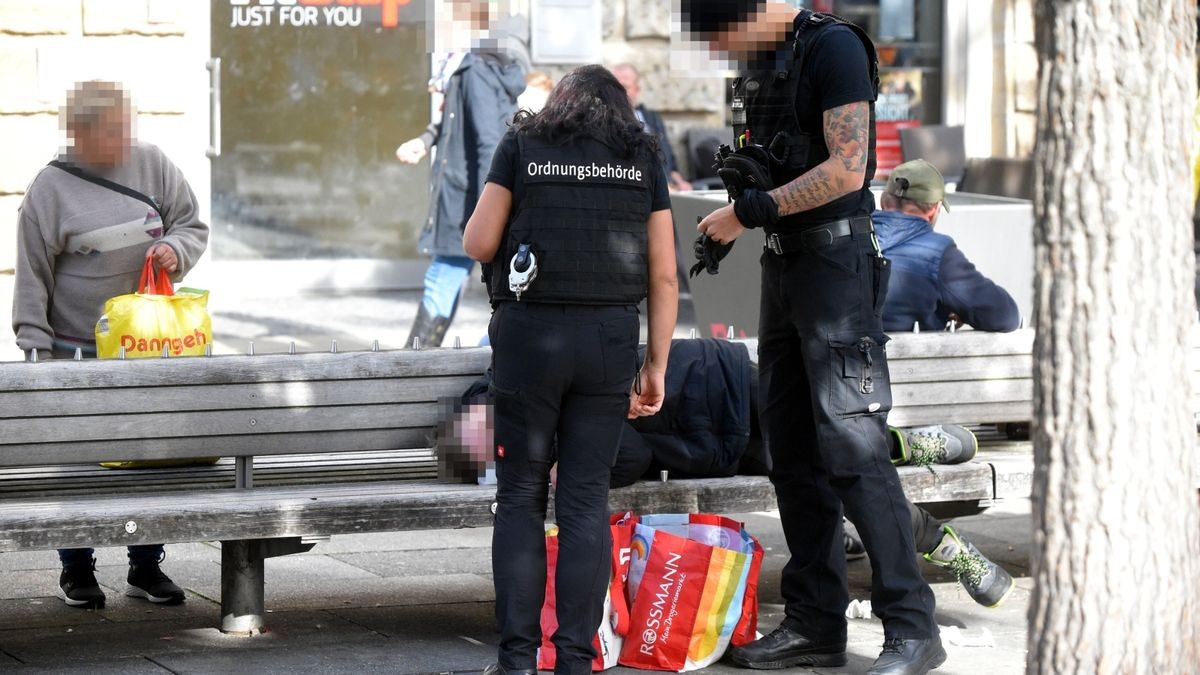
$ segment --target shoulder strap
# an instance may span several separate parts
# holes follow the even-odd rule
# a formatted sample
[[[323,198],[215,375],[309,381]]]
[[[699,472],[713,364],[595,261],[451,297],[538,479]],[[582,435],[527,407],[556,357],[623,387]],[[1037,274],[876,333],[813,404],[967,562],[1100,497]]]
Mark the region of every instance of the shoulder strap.
[[[148,196],[131,188],[88,173],[76,166],[56,160],[51,160],[48,165],[57,168],[78,178],[143,202],[149,205],[163,220],[165,225],[165,215],[161,207]]]

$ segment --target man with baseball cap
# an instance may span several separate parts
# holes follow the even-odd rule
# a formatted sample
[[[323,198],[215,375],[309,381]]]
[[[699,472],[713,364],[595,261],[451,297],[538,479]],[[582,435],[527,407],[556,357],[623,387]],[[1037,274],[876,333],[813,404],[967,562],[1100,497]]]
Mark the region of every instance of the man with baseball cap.
[[[921,158],[901,164],[892,171],[880,201],[881,209],[873,214],[876,235],[884,256],[891,260],[892,270],[883,315],[883,328],[888,331],[910,331],[915,324],[926,330],[942,329],[950,320],[968,324],[978,330],[1004,332],[1015,330],[1019,324],[1018,308],[1010,294],[978,271],[949,236],[933,231],[941,208],[950,209],[945,197],[944,178],[933,165]]]

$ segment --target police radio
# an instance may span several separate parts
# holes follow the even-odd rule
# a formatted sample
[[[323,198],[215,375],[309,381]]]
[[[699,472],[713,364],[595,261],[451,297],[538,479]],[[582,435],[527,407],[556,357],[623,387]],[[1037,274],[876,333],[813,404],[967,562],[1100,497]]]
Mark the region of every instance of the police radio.
[[[521,295],[527,290],[536,278],[538,269],[536,256],[532,250],[531,245],[527,243],[520,243],[516,252],[510,261],[510,269],[508,278],[509,290],[515,294],[517,301],[521,300]]]

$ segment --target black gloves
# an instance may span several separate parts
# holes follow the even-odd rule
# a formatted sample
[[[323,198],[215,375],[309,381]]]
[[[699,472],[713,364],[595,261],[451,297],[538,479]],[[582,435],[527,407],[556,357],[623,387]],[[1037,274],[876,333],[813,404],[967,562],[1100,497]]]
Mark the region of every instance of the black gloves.
[[[694,244],[695,257],[699,260],[689,271],[689,279],[697,276],[702,269],[712,275],[718,274],[720,261],[732,250],[733,242],[721,244],[704,234],[700,234]]]

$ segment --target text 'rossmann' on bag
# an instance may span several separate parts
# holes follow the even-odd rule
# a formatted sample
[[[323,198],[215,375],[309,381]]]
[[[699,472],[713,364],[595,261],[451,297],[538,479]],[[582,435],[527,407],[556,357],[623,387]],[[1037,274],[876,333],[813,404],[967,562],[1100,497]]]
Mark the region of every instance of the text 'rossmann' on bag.
[[[148,339],[142,338],[136,338],[132,335],[124,334],[120,336],[120,345],[129,353],[135,354],[140,353],[149,353],[154,354],[161,353],[164,346],[168,346],[173,354],[180,355],[185,348],[191,348],[206,345],[207,337],[202,330],[196,329],[192,334],[180,337],[157,337]]]
[[[642,178],[642,171],[635,166],[627,167],[609,164],[599,165],[595,163],[587,164],[560,164],[548,161],[544,163],[530,162],[527,167],[527,174],[532,177],[553,176],[574,177],[580,181],[590,178],[607,178],[627,180],[640,182]]]

